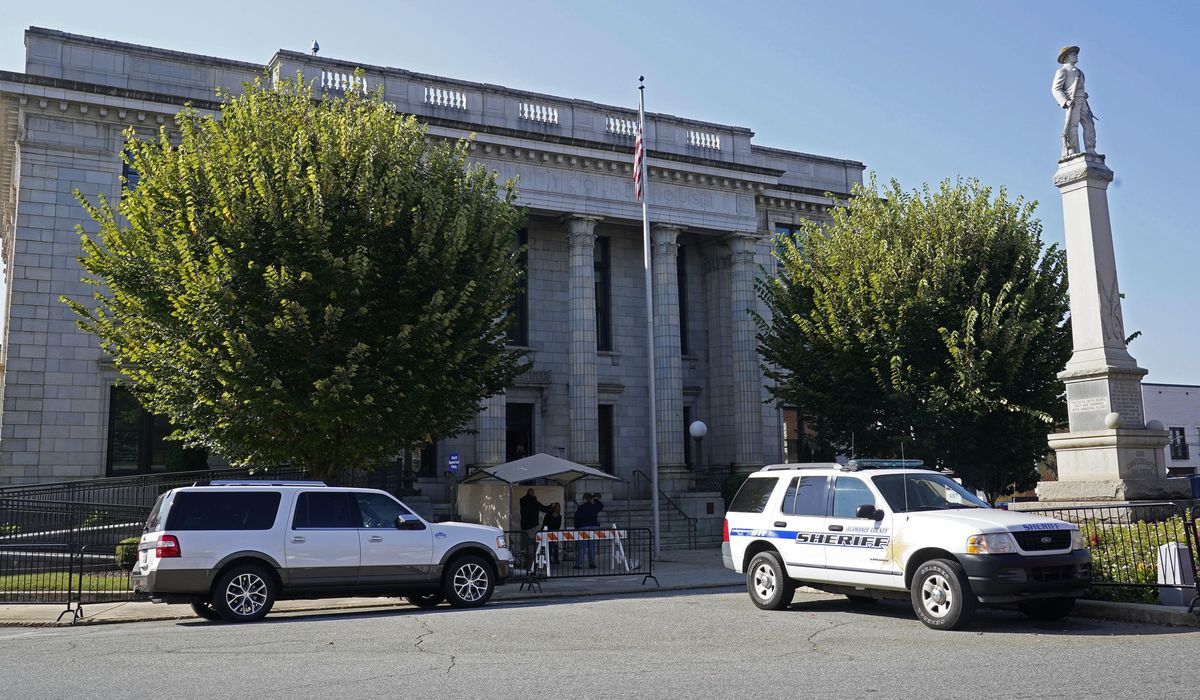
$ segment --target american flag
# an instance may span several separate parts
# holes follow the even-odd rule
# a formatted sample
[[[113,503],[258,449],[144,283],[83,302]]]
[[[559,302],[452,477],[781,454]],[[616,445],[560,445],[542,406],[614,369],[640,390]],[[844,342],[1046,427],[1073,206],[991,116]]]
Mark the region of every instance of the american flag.
[[[639,113],[639,121],[636,129],[635,136],[634,171],[633,176],[636,201],[640,203],[643,201],[643,166],[645,154],[643,141],[642,122],[641,116]]]

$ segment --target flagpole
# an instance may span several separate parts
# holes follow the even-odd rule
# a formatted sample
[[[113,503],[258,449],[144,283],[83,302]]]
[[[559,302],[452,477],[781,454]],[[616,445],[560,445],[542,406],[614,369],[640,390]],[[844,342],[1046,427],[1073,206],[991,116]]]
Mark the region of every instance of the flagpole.
[[[641,151],[639,178],[641,189],[640,201],[642,206],[644,275],[646,302],[646,321],[648,361],[649,439],[652,513],[654,544],[654,559],[660,559],[661,551],[657,445],[656,369],[652,285],[652,252],[647,202],[648,198],[646,173],[644,109],[644,76],[639,76],[639,109],[638,144],[635,144],[635,160],[640,147]]]

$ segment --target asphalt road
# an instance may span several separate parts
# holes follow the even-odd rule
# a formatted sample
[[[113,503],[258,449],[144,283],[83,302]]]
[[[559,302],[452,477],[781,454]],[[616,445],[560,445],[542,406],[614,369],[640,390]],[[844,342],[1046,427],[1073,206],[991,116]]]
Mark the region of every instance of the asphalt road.
[[[972,631],[934,632],[919,624],[906,604],[889,602],[857,606],[835,596],[801,595],[787,612],[765,612],[753,607],[744,591],[686,592],[673,594],[542,600],[464,611],[447,609],[274,616],[259,624],[237,626],[196,621],[140,623],[76,628],[0,629],[0,697],[223,697],[284,698],[337,697],[589,698],[644,697],[795,697],[816,692],[819,697],[1195,697],[1200,630],[1073,619],[1058,623],[1031,623],[1017,613],[982,610]]]

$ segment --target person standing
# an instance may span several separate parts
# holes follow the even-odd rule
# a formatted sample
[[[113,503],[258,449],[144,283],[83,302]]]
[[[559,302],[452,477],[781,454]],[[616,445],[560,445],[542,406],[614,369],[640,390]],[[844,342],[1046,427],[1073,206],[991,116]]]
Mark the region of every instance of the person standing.
[[[529,487],[525,496],[520,499],[520,529],[524,532],[525,540],[523,548],[528,562],[532,562],[536,540],[536,534],[539,529],[540,514],[550,512],[550,506],[541,504],[536,497],[534,489]]]
[[[1096,149],[1095,119],[1088,102],[1083,71],[1077,68],[1079,46],[1066,46],[1060,50],[1058,61],[1061,66],[1055,74],[1052,86],[1052,93],[1059,106],[1065,110],[1065,120],[1062,140],[1063,144],[1062,159],[1079,154],[1078,127],[1082,126],[1084,143],[1084,152],[1094,153]]]
[[[595,530],[599,528],[598,516],[603,507],[599,494],[585,493],[582,503],[578,506],[574,516],[574,526],[576,530]],[[594,539],[580,541],[576,549],[576,560],[575,569],[583,568],[584,557],[586,553],[590,568],[596,568],[596,544]]]

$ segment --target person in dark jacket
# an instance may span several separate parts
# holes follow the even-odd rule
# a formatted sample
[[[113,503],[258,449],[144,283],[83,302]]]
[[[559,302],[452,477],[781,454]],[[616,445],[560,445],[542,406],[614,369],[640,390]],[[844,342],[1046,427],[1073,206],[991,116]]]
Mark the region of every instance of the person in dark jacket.
[[[574,526],[576,530],[595,530],[599,528],[598,516],[603,507],[599,494],[585,493],[582,501],[579,505],[574,515]],[[575,569],[583,568],[585,551],[589,562],[589,568],[596,568],[596,545],[595,540],[580,541],[576,548],[576,558]]]
[[[541,513],[550,513],[550,506],[541,504],[536,497],[534,489],[529,487],[525,496],[520,499],[520,528],[525,534],[524,550],[529,561],[532,561],[536,539],[536,534],[539,529],[539,517]]]

